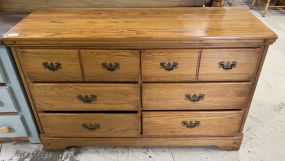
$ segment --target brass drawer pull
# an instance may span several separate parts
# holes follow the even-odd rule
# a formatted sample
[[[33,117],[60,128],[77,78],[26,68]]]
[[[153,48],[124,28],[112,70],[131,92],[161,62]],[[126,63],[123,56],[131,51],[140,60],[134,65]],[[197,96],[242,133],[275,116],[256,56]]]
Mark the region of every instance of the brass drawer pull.
[[[98,123],[84,123],[80,126],[83,126],[81,127],[90,131],[94,131],[100,128],[100,124]]]
[[[13,133],[14,129],[13,131],[13,128],[6,126],[2,127],[0,127],[0,133]]]
[[[101,64],[102,68],[107,70],[108,71],[112,72],[120,68],[120,64],[116,62],[112,63],[103,63]]]
[[[199,102],[199,101],[204,99],[205,95],[206,94],[198,94],[200,95],[192,94],[193,95],[189,94],[185,94],[185,99],[190,101],[193,102]]]
[[[166,70],[167,71],[171,71],[175,69],[176,68],[178,68],[178,62],[173,62],[172,64],[169,62],[165,63],[167,62],[161,62],[160,64],[160,68]]]
[[[79,95],[77,96],[78,100],[79,100],[86,104],[90,104],[95,101],[97,100],[97,96],[95,95]]]
[[[182,121],[182,126],[183,126],[187,128],[194,128],[200,126],[200,121]]]
[[[61,63],[57,62],[53,63],[43,62],[42,64],[44,68],[53,72],[58,71],[60,68],[61,70]]]
[[[221,61],[217,64],[219,64],[219,68],[223,68],[225,70],[231,70],[231,69],[236,67],[237,63],[236,61],[230,61],[224,62],[226,61]]]

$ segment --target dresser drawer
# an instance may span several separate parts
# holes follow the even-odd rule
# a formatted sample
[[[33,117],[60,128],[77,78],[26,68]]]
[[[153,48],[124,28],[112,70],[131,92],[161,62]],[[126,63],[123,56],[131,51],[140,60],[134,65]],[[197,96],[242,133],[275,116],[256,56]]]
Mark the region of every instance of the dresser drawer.
[[[41,110],[60,111],[70,111],[74,110],[79,111],[105,110],[136,110],[140,108],[140,92],[138,84],[31,84],[30,87],[33,99],[37,108]]]
[[[12,90],[8,87],[4,86],[0,86],[0,112],[17,112],[16,104],[13,93],[12,94]]]
[[[198,51],[200,50],[146,50],[142,52],[142,80],[145,81],[187,81],[194,80],[196,79],[196,75],[198,58]]]
[[[241,109],[245,107],[246,103],[247,97],[249,93],[251,85],[250,83],[187,83],[176,83],[154,84],[148,83],[150,84],[143,84],[143,108],[147,110],[196,110],[219,109]]]
[[[24,125],[22,121],[21,116],[17,115],[0,115],[0,138],[18,137],[27,137],[27,134]]]
[[[78,50],[60,50],[52,49],[48,50],[40,49],[20,49],[19,52],[21,63],[26,76],[30,81],[46,82],[47,81],[81,81],[82,79],[80,65],[79,61]]]
[[[140,58],[140,54],[138,50],[80,50],[85,76],[85,81],[106,81],[110,82],[115,81],[134,81],[132,82],[138,81],[139,75]]]
[[[259,48],[254,48],[250,49],[206,49],[202,50],[201,60],[200,64],[199,73],[198,79],[204,81],[249,81],[253,79],[254,74],[256,70],[259,59]]]
[[[179,112],[143,112],[143,135],[148,136],[233,136],[240,132],[239,131],[241,125],[242,119],[242,111],[214,112]]]
[[[49,136],[60,137],[138,137],[140,134],[140,118],[139,114],[58,114],[54,113],[50,114],[46,113],[42,113],[40,116],[41,123],[45,134]]]

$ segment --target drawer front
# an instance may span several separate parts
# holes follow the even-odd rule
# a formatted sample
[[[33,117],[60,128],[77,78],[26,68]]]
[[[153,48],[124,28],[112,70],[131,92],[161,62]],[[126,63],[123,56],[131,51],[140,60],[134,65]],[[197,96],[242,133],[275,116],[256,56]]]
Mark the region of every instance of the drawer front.
[[[80,50],[85,76],[85,81],[106,81],[110,82],[115,81],[134,81],[132,82],[138,81],[139,75],[140,55],[139,51],[135,50]]]
[[[200,66],[198,80],[208,81],[248,81],[252,80],[258,64],[259,60],[259,48],[254,49],[206,49],[202,50]]]
[[[140,108],[140,94],[139,85],[135,84],[31,84],[30,87],[35,106],[41,110],[62,111],[63,110],[69,111],[74,110],[81,111],[104,110],[136,110]]]
[[[20,137],[27,137],[27,134],[24,125],[22,121],[21,116],[17,115],[0,115],[0,138]]]
[[[137,114],[55,114],[42,113],[40,116],[41,123],[45,134],[49,136],[58,137],[138,137],[140,134],[140,116]]]
[[[147,50],[142,52],[142,77],[143,81],[185,81],[194,80],[196,79],[196,75],[198,58],[198,51],[200,50]]]
[[[14,96],[11,89],[7,87],[3,86],[1,87],[0,85],[0,112],[17,112],[16,103],[14,97]]]
[[[242,111],[212,112],[184,112],[143,112],[143,135],[148,136],[231,136],[236,135],[239,131],[241,125],[242,119]]]
[[[54,50],[31,49],[20,49],[19,52],[20,58],[26,77],[31,81],[45,82],[48,81],[81,81],[82,79],[80,66],[78,52],[77,50],[58,50],[54,49]]]
[[[248,96],[251,85],[250,83],[210,83],[176,84],[143,84],[143,108],[147,110],[177,110],[181,109],[190,110],[196,110],[219,109],[242,109],[246,104],[247,96]]]

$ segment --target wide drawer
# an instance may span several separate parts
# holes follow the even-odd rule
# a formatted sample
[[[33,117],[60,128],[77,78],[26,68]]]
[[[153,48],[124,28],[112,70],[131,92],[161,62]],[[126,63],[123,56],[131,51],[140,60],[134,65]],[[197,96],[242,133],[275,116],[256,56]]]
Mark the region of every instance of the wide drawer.
[[[192,49],[194,50],[146,50],[142,52],[142,80],[145,81],[176,81],[174,82],[181,81],[187,81],[194,80],[196,79],[196,75],[198,59],[198,51],[200,50],[196,50]]]
[[[84,68],[85,80],[88,81],[106,81],[110,82],[121,81],[138,81],[139,77],[140,55],[139,50],[80,50],[82,62]]]
[[[23,123],[20,115],[0,115],[0,138],[21,137],[27,137],[27,134]]]
[[[11,89],[8,87],[4,86],[0,86],[0,112],[17,112],[17,108],[16,107],[17,103],[15,101],[14,96]]]
[[[239,131],[241,126],[242,118],[242,111],[211,112],[186,112],[180,111],[182,112],[143,112],[143,135],[148,136],[231,136],[236,135]]]
[[[25,74],[29,81],[36,81],[40,82],[53,81],[81,81],[82,79],[78,53],[78,50],[72,50],[42,49],[19,49],[19,55],[22,65]]]
[[[41,113],[40,118],[43,129],[45,135],[56,137],[138,137],[140,134],[140,118],[139,114],[83,114],[77,113],[79,114],[73,114]]]
[[[104,110],[137,110],[140,106],[140,92],[138,84],[93,84],[31,84],[30,87],[32,96],[35,104],[37,108],[41,110],[60,111],[70,111],[74,110],[81,111]]]
[[[260,48],[253,48],[249,49],[203,49],[202,52],[199,71],[198,79],[204,81],[248,81],[252,80],[258,64],[260,54],[259,53]]]
[[[178,110],[182,109],[189,110],[196,110],[219,109],[241,109],[245,107],[247,98],[251,85],[250,83],[162,83],[156,84],[148,83],[144,83],[142,92],[143,102],[143,108],[147,110]]]

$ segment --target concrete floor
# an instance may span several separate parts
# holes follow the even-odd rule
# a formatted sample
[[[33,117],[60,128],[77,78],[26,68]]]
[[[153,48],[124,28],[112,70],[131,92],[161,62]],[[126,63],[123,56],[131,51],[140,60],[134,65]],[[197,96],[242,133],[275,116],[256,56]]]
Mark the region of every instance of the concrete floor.
[[[240,150],[231,152],[224,151],[214,148],[191,148],[187,147],[183,148],[169,147],[142,148],[124,147],[89,147],[73,148],[60,152],[44,152],[41,145],[35,145],[24,143],[4,143],[0,145],[0,161],[285,161],[285,62],[285,10],[278,10],[270,11],[267,17],[261,17],[261,11],[251,11],[273,30],[278,34],[279,38],[275,44],[270,47],[261,75],[252,104],[244,131],[245,135]],[[238,5],[249,7],[242,3],[236,3]]]

